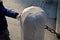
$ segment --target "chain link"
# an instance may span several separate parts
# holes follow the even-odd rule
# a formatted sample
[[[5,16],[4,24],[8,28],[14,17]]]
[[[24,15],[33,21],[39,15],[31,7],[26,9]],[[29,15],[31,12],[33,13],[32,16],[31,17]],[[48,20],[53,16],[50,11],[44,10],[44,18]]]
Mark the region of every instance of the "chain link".
[[[47,26],[43,29],[46,29],[52,33],[56,34],[58,39],[60,39],[60,34],[58,34],[55,30],[50,28],[46,25],[44,26]]]

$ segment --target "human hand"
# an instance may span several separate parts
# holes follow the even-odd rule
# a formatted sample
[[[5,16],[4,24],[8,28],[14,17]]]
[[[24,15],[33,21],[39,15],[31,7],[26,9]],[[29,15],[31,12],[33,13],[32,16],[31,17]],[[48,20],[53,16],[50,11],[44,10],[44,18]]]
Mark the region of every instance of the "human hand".
[[[16,19],[18,19],[19,20],[22,15],[22,13],[21,13],[17,15]]]

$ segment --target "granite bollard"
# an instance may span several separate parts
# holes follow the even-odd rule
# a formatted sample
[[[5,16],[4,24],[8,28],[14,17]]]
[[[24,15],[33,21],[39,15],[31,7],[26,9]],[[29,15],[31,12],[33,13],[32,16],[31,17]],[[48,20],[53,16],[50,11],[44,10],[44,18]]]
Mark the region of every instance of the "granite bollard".
[[[44,10],[39,7],[35,6],[30,6],[32,7],[25,8],[22,13],[22,15],[20,19],[21,26],[23,30],[22,35],[23,33],[23,40],[44,40],[44,26],[46,22],[47,17],[46,16],[46,12],[45,14]]]

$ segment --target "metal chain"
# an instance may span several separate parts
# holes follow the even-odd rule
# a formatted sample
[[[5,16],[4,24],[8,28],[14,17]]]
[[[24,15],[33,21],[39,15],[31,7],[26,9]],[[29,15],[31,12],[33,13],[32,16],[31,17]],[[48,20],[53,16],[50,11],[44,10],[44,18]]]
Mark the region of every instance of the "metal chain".
[[[55,30],[50,28],[49,28],[46,24],[44,29],[46,29],[52,33],[56,34],[58,39],[60,39],[60,34],[58,34]],[[22,27],[21,17],[20,18],[20,23]]]
[[[56,34],[58,39],[60,39],[60,34],[58,34],[55,30],[50,28],[46,25],[45,24],[46,28],[43,29],[46,29],[52,33]]]
[[[55,30],[50,28],[46,25],[46,28],[43,29],[46,29],[52,33],[56,34]]]

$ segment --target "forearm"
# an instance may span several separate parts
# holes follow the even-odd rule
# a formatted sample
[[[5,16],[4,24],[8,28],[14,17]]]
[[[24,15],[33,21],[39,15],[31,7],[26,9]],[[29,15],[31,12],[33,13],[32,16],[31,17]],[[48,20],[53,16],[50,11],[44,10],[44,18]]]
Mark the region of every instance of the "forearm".
[[[5,8],[4,11],[4,15],[9,17],[16,18],[16,16],[19,14],[16,12]]]
[[[0,13],[1,13],[6,16],[14,18],[17,18],[15,17],[19,14],[16,12],[5,8],[2,1],[0,3]]]

